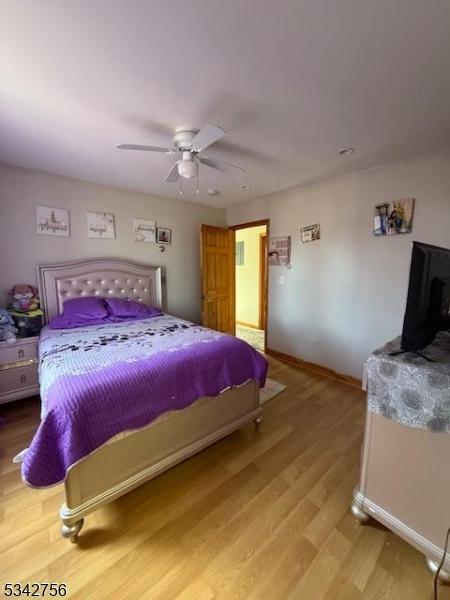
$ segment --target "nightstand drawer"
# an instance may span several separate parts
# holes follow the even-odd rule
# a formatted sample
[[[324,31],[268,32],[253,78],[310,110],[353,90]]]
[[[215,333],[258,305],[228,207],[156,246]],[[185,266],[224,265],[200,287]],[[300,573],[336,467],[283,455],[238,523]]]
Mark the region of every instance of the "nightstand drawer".
[[[7,395],[12,392],[38,386],[38,382],[37,365],[30,365],[28,366],[23,366],[12,368],[8,370],[0,371],[0,395],[6,394]]]
[[[2,344],[0,347],[0,364],[13,363],[19,360],[33,359],[38,357],[38,346],[37,337],[32,340],[26,341],[18,341],[13,344]]]

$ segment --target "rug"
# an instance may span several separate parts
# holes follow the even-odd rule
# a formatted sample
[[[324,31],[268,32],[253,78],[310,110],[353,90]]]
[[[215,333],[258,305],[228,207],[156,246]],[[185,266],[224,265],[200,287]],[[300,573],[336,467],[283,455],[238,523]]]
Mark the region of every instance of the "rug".
[[[256,329],[245,326],[237,323],[236,326],[236,337],[242,339],[254,347],[259,351],[264,352],[264,330]]]
[[[286,386],[268,377],[267,376],[265,387],[260,390],[260,405],[264,404],[278,395],[284,390],[286,389]]]

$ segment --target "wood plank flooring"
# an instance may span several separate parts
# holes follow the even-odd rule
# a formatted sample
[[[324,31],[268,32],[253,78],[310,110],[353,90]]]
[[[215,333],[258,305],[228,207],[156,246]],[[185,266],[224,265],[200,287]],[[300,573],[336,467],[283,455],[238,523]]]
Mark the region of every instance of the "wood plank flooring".
[[[28,444],[38,421],[38,402],[36,398],[0,406],[0,414],[7,419],[0,431],[0,574],[1,592],[5,582],[67,582],[70,598],[76,599],[227,600],[231,599],[266,600],[288,599],[301,600],[408,600],[432,598],[432,576],[426,569],[422,555],[380,525],[357,526],[349,511],[352,490],[358,478],[365,405],[363,392],[345,385],[271,360],[270,376],[288,386],[285,392],[264,406],[264,421],[259,430],[250,425],[85,519],[78,546],[60,538],[58,508],[62,500],[61,486],[37,491],[22,485],[18,468],[10,462],[13,456]],[[450,587],[440,587],[439,599],[450,600]]]

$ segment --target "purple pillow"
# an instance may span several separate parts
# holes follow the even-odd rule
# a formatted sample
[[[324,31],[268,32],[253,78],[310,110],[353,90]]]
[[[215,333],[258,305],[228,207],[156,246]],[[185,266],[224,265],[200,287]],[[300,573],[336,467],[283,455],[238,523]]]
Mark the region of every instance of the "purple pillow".
[[[62,316],[72,319],[100,319],[107,316],[108,312],[105,303],[104,299],[100,297],[91,296],[89,297],[83,297],[66,300],[63,305],[63,311]]]
[[[60,329],[81,327],[86,325],[101,324],[104,318],[108,316],[108,312],[103,298],[91,296],[92,297],[83,297],[66,300],[63,305],[63,310],[62,314],[55,317],[49,322],[50,329]]]
[[[116,317],[127,318],[141,318],[157,316],[162,314],[160,310],[133,300],[128,300],[116,298],[105,298],[105,303],[110,314]]]
[[[68,317],[63,314],[54,317],[49,321],[48,326],[51,329],[70,329],[92,325],[99,325],[103,324],[108,321],[108,317],[102,318],[86,318]]]

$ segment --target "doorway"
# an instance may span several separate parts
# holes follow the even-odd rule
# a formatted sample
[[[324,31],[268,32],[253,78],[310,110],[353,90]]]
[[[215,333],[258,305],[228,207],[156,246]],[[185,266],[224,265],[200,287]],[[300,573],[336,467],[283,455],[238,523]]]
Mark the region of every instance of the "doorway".
[[[269,225],[268,219],[239,225],[231,227],[235,233],[235,306],[236,336],[246,341],[260,351],[264,352],[266,348],[267,316],[267,291],[268,281],[267,258],[267,240]]]

